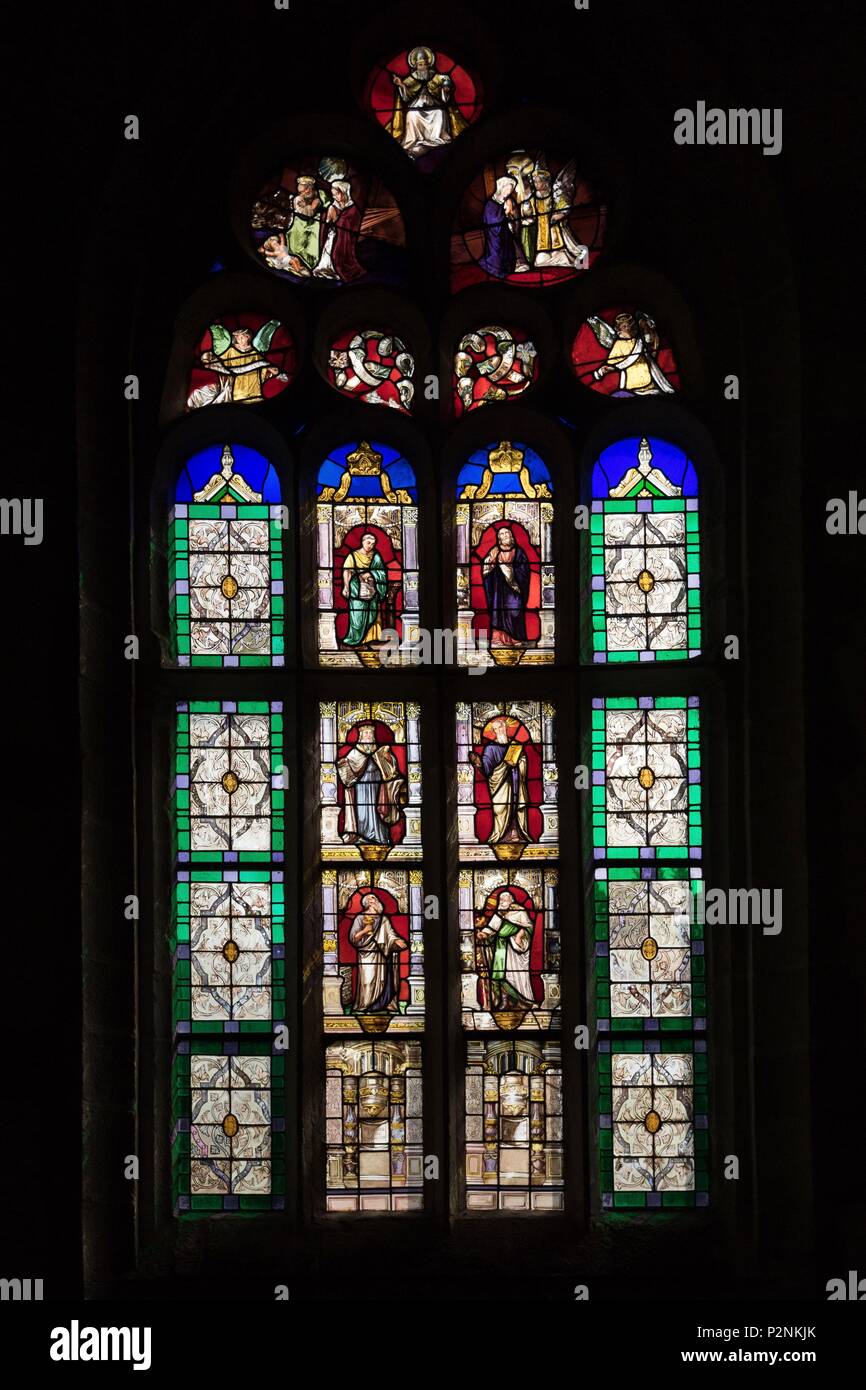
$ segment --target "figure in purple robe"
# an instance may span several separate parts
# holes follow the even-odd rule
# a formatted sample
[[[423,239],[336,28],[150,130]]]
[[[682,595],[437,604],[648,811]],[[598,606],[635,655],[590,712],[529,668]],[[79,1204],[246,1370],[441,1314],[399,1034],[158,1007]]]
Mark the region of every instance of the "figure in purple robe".
[[[492,196],[485,202],[483,213],[485,244],[484,253],[478,263],[488,274],[497,278],[504,278],[515,272],[516,260],[516,246],[509,218],[509,209],[516,182],[511,178],[503,177],[498,179]]]
[[[530,583],[530,562],[524,550],[516,543],[512,530],[502,525],[497,532],[497,541],[484,558],[482,576],[491,628],[491,643],[495,646],[522,646],[527,642],[526,612]]]

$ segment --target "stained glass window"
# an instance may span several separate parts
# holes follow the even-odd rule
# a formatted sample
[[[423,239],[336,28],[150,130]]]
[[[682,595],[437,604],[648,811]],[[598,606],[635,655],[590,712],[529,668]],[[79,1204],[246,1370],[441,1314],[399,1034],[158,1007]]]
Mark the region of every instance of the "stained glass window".
[[[699,859],[702,851],[700,719],[699,696],[594,697],[592,704],[592,831],[595,858],[616,860]]]
[[[599,1056],[599,1124],[603,1205],[607,1208],[672,1208],[708,1204],[707,1058],[706,1045],[701,1039],[691,1044],[675,1038],[601,1042]]]
[[[364,104],[423,172],[432,169],[458,136],[480,115],[481,107],[477,84],[468,71],[445,52],[420,45],[401,53],[375,69],[368,80]]]
[[[283,554],[284,513],[277,476],[269,462],[255,450],[237,443],[206,448],[188,460],[177,483],[169,530],[170,610],[175,662],[181,666],[240,667],[283,665],[285,648]]]
[[[684,450],[658,438],[628,437],[603,450],[593,469],[589,559],[591,642],[594,662],[662,661],[692,658],[700,654],[701,636],[699,515],[697,474]]]
[[[172,1136],[175,1212],[281,1210],[285,1205],[285,1153],[284,1056],[272,1051],[271,1040],[205,1043],[178,1042],[173,1065],[173,1104],[174,1126]]]
[[[488,324],[464,333],[457,346],[453,363],[453,395],[455,414],[459,416],[482,405],[508,400],[523,393],[534,383],[537,367],[537,352],[534,344],[523,330]]]
[[[421,821],[420,710],[417,705],[395,701],[345,702],[320,705],[322,1004],[326,1081],[326,1207],[332,1212],[396,1212],[420,1209],[423,1205],[422,1092],[421,1036],[425,1021],[425,998]],[[399,1034],[415,1034],[414,1039],[399,1041]]]
[[[282,870],[179,870],[176,883],[173,939],[175,994],[174,1020],[177,1033],[270,1033],[274,1022],[285,1019],[286,999],[285,968],[285,908]]]
[[[294,344],[288,331],[276,318],[267,320],[261,314],[226,314],[209,326],[196,344],[188,388],[187,411],[215,404],[259,404],[281,393],[292,381],[296,368]]]
[[[389,868],[376,869],[357,868],[322,871],[322,912],[323,1004],[325,1033],[336,1034],[371,1031],[393,1034],[423,1031],[425,1009],[422,871]]]
[[[593,266],[603,244],[606,210],[571,156],[536,149],[516,149],[484,166],[467,190],[458,209],[451,250],[453,291],[489,278],[529,288],[555,284]]]
[[[337,701],[320,704],[321,847],[323,860],[357,862],[403,861],[421,858],[421,778],[420,707],[415,704],[386,700],[374,702]]]
[[[579,330],[572,344],[571,359],[573,371],[583,384],[600,393],[617,398],[669,396],[680,390],[680,380],[674,353],[664,338],[654,316],[646,310],[633,305],[618,304],[588,317]]]
[[[509,1038],[495,1041],[472,1040],[468,1041],[465,1091],[466,1206],[469,1210],[560,1211],[563,1207],[563,1121],[561,1057],[559,1043]]]
[[[555,642],[555,571],[553,559],[553,485],[548,470],[538,454],[527,445],[503,441],[497,446],[488,446],[474,453],[458,475],[455,521],[458,624],[458,658],[461,665],[473,665],[490,657],[498,666],[541,665],[553,662]]]
[[[248,864],[282,859],[284,848],[284,802],[282,742],[282,702],[242,701],[199,701],[178,705],[175,741],[175,774],[172,797],[177,859],[180,863]]]
[[[525,1035],[559,1028],[560,944],[558,913],[558,834],[554,707],[534,701],[511,700],[457,705],[458,922],[462,976],[462,1019],[467,1032],[465,1162],[466,1202],[468,1210],[559,1210],[562,1204],[562,1111],[559,1043],[530,1041]],[[475,1033],[518,1035],[495,1041],[469,1036]]]
[[[332,342],[328,357],[328,380],[336,390],[354,400],[373,405],[383,405],[410,414],[415,389],[414,382],[415,365],[413,355],[402,339],[389,330],[378,328],[363,328],[342,333]]]
[[[457,705],[457,768],[459,856],[465,862],[539,860],[556,858],[558,854],[557,777],[555,754],[555,711],[553,705],[530,700],[464,702]]]
[[[703,929],[696,907],[702,872],[700,868],[680,866],[633,866],[596,867],[594,872],[595,960],[597,1025],[600,1032],[664,1026],[667,1031],[702,1029],[706,1023],[706,996]]]
[[[659,1208],[704,1204],[708,1201],[706,1102],[706,991],[703,928],[698,906],[702,884],[700,702],[697,696],[598,697],[592,701],[592,813],[595,866],[592,898],[595,957],[595,1012],[598,1036],[600,1166],[603,1205],[608,1208]]]
[[[251,210],[252,245],[265,267],[297,284],[316,282],[332,285],[403,282],[405,275],[405,236],[402,218],[394,198],[377,176],[363,173],[340,156],[327,153],[302,159],[287,167],[261,190]]]
[[[543,1031],[560,1027],[560,928],[558,914],[558,869],[516,865],[509,868],[461,868],[459,875],[459,918],[462,977],[462,1008],[464,1028],[471,1031],[507,1030],[514,1026]]]
[[[326,1090],[327,1210],[334,1212],[392,1212],[421,1210],[423,1201],[422,1093],[420,1044],[416,1041],[366,1040],[329,1044],[326,1049]]]
[[[414,471],[406,459],[387,444],[347,444],[332,451],[319,470],[317,495],[318,623],[319,660],[323,666],[378,667],[384,657],[391,665],[410,664],[418,621],[418,505]]]

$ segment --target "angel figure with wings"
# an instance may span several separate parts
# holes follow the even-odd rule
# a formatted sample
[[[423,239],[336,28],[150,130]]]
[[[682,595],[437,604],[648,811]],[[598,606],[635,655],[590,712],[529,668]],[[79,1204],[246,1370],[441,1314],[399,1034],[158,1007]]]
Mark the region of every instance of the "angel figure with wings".
[[[242,326],[229,330],[219,323],[210,325],[212,347],[201,354],[200,365],[217,376],[218,381],[197,388],[190,394],[187,404],[188,410],[213,404],[256,403],[263,401],[262,385],[274,376],[284,381],[289,380],[266,357],[274,335],[279,326],[279,320],[270,320],[254,332],[251,328]]]
[[[576,240],[567,222],[574,206],[576,168],[574,159],[570,160],[560,171],[551,184],[551,174],[543,154],[539,154],[531,173],[532,191],[531,199],[535,215],[535,233],[532,262],[533,268],[567,267],[571,269],[588,269],[588,248]]]
[[[657,363],[660,341],[655,321],[647,314],[639,310],[635,313],[624,311],[616,314],[613,326],[599,316],[590,316],[587,321],[601,346],[608,353],[605,362],[593,372],[594,380],[600,380],[611,373],[619,373],[618,389],[611,394],[622,397],[674,394],[676,390]]]

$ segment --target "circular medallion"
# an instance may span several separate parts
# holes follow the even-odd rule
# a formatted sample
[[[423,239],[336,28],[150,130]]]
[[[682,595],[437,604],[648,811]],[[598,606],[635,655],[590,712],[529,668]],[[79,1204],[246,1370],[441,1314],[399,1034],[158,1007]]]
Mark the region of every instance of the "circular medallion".
[[[653,938],[648,936],[643,942],[641,946],[641,954],[648,961],[652,960],[656,957],[658,950],[657,942]]]
[[[239,785],[239,779],[233,771],[229,770],[222,776],[221,783],[226,792],[231,795],[236,791]]]
[[[647,1115],[644,1122],[646,1130],[651,1134],[656,1134],[661,1125],[661,1119],[657,1112],[651,1110]]]
[[[232,1138],[237,1134],[239,1127],[236,1117],[230,1113],[227,1114],[222,1123],[222,1128],[227,1137]]]
[[[655,582],[653,574],[645,568],[638,577],[637,581],[638,585],[642,592],[646,594],[650,592],[654,586]]]
[[[235,578],[230,574],[223,579],[221,586],[221,591],[224,597],[229,600],[233,599],[238,593],[239,586]]]
[[[645,790],[649,790],[653,785],[655,781],[655,774],[649,767],[645,766],[640,771],[638,775],[638,780],[641,787]]]
[[[234,941],[229,940],[224,947],[222,953],[225,959],[230,963],[234,963],[240,954],[239,949]]]

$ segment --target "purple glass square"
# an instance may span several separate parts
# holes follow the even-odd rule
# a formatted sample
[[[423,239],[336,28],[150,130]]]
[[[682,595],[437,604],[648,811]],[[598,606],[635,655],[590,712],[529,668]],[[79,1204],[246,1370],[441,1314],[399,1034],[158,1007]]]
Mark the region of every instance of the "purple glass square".
[[[609,952],[608,942],[597,941],[595,948],[595,954],[600,957],[607,956]]]
[[[188,1211],[190,1208],[190,1197],[186,1195],[179,1195],[177,1202],[177,1209],[180,1211]]]
[[[688,707],[698,707],[700,703],[700,697],[696,695],[688,697]]]
[[[638,707],[641,709],[652,709],[654,706],[654,697],[648,696],[644,696],[638,698]]]
[[[281,1211],[285,1209],[285,1197],[282,1195],[278,1195],[273,1198],[273,1209]]]
[[[639,651],[639,661],[655,661],[656,657],[654,652],[647,649]]]
[[[175,780],[176,787],[180,789],[188,789],[190,784],[190,779],[188,774],[178,774]]]
[[[188,515],[188,508],[187,504],[177,503],[174,509],[174,514],[176,518],[186,518]]]
[[[646,1047],[646,1053],[657,1054],[661,1052],[661,1045],[660,1040],[656,1039],[647,1040]]]
[[[224,1032],[227,1034],[238,1034],[240,1031],[240,1026],[238,1022],[234,1021],[227,1021],[224,1025]]]
[[[602,1193],[602,1205],[604,1209],[612,1209],[613,1203],[613,1198],[611,1193]]]
[[[274,595],[282,595],[284,592],[284,580],[274,579],[271,584],[271,590]]]
[[[237,515],[237,508],[235,505],[227,504],[223,504],[220,508],[220,516],[224,519],[236,519]]]
[[[596,651],[593,654],[593,662],[597,664],[607,663],[607,656],[606,652]]]
[[[239,667],[239,657],[235,655],[226,655],[223,659],[223,665],[227,668],[235,668]]]
[[[593,697],[592,702],[592,709],[604,709],[604,701],[602,697]]]
[[[187,1021],[177,1023],[177,1030],[179,1034],[189,1034],[191,1031],[191,1024]]]
[[[595,847],[593,851],[593,855],[595,859],[600,859],[605,857],[605,851],[603,847]]]
[[[596,591],[605,589],[605,580],[603,575],[594,575],[592,578],[591,588]]]
[[[639,857],[642,859],[654,859],[656,854],[655,847],[639,847]]]
[[[222,704],[222,713],[237,713],[237,701],[224,701]]]
[[[696,1206],[704,1207],[709,1205],[709,1196],[707,1192],[698,1192],[696,1195],[695,1202]]]
[[[640,513],[647,513],[652,511],[653,507],[653,503],[652,499],[643,499],[639,498],[637,501],[637,511]]]
[[[605,774],[604,770],[597,769],[592,772],[592,785],[603,785],[605,781]]]
[[[640,871],[641,879],[651,880],[654,876],[654,868],[642,867]]]
[[[645,1031],[658,1031],[659,1027],[659,1021],[656,1019],[646,1018],[644,1024]]]
[[[228,870],[224,872],[223,878],[224,882],[233,883],[238,882],[239,874],[238,870]]]
[[[660,1193],[656,1192],[649,1192],[646,1196],[646,1202],[647,1208],[660,1208],[662,1204],[662,1198]]]
[[[177,856],[179,862],[189,862],[190,857],[189,852],[185,851],[179,851]]]
[[[688,780],[690,784],[700,783],[701,779],[701,774],[700,769],[690,769],[689,772]]]
[[[700,577],[699,573],[691,572],[688,577],[688,587],[693,588],[700,588]]]
[[[223,1202],[223,1208],[227,1211],[235,1211],[239,1210],[240,1204],[238,1196],[230,1195],[224,1197]]]
[[[225,863],[238,863],[238,854],[234,851],[225,851],[223,855],[223,859]]]
[[[272,701],[271,704],[271,709],[272,713],[281,713],[283,710],[283,701]]]
[[[188,703],[178,703],[176,707],[177,712],[189,712],[189,707]]]

